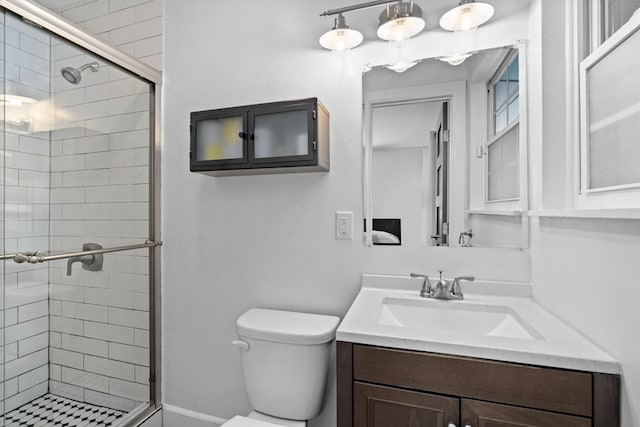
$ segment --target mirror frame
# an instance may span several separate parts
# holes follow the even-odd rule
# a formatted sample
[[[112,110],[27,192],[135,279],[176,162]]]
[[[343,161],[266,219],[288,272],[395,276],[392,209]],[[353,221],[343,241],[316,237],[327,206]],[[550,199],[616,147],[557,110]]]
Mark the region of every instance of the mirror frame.
[[[449,236],[457,236],[461,232],[469,229],[470,215],[482,215],[521,217],[520,242],[514,246],[489,246],[521,249],[529,247],[528,194],[528,116],[527,45],[525,40],[517,43],[491,47],[486,49],[511,47],[519,52],[519,74],[521,91],[519,102],[520,127],[519,132],[519,186],[520,196],[516,207],[512,205],[505,209],[487,209],[485,202],[483,209],[470,209],[470,155],[474,151],[471,146],[471,132],[468,128],[467,105],[467,82],[462,80],[419,86],[413,86],[397,89],[391,95],[389,90],[375,90],[367,93],[364,89],[364,76],[373,69],[380,69],[385,65],[373,66],[366,63],[362,75],[362,88],[363,110],[362,120],[363,168],[363,195],[365,224],[369,224],[364,231],[364,246],[374,247],[372,233],[373,213],[373,186],[372,169],[373,165],[372,126],[372,111],[376,106],[380,106],[413,102],[450,101],[450,141],[464,139],[464,144],[450,144],[449,165],[464,165],[463,172],[450,166],[448,171],[449,189],[463,189],[463,198],[449,197]],[[421,230],[421,247],[432,247],[426,241],[425,230]],[[450,238],[448,247],[461,246],[455,238]],[[434,56],[423,60],[438,60]],[[486,143],[486,135],[481,139]],[[486,180],[483,186],[486,191]],[[483,173],[483,181],[487,173]]]

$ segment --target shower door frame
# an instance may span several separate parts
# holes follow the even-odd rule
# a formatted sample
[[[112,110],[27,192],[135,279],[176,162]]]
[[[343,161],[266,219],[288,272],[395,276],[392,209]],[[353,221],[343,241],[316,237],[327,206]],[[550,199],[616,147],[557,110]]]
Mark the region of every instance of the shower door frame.
[[[162,72],[102,41],[75,25],[45,8],[28,0],[0,0],[0,6],[32,22],[46,30],[70,42],[119,66],[138,77],[150,83],[150,136],[151,144],[149,152],[149,233],[148,240],[152,242],[161,242],[161,223],[160,219],[161,195],[160,189],[161,177],[161,106]],[[150,265],[149,270],[150,292],[150,396],[149,407],[136,414],[127,422],[128,427],[141,424],[161,408],[161,354],[159,350],[161,346],[161,282],[160,253],[159,245],[150,247]]]

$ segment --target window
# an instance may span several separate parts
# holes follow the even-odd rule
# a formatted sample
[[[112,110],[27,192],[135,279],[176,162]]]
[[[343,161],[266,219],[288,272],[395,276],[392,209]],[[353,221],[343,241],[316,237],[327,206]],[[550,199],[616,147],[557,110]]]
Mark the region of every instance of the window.
[[[507,56],[488,85],[490,112],[489,139],[487,145],[487,183],[486,202],[510,201],[519,199],[519,84],[519,57],[517,51]]]
[[[578,200],[578,208],[640,208],[640,99],[640,20],[640,12],[632,14],[640,5],[640,0],[593,0],[588,14],[590,25],[592,51],[580,64],[580,188]]]

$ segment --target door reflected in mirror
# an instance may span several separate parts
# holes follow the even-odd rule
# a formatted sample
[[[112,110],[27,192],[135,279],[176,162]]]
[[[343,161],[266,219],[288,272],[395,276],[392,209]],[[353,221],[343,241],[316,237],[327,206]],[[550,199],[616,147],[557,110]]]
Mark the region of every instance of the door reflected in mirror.
[[[504,47],[476,52],[462,64],[454,65],[435,59],[423,59],[414,67],[402,73],[395,72],[384,66],[374,67],[363,75],[363,137],[365,176],[365,222],[374,226],[365,233],[366,245],[426,246],[492,246],[523,247],[522,216],[507,213],[522,211],[520,190],[526,182],[521,172],[523,145],[520,137],[523,131],[519,118],[522,99],[526,99],[520,79],[518,48]]]

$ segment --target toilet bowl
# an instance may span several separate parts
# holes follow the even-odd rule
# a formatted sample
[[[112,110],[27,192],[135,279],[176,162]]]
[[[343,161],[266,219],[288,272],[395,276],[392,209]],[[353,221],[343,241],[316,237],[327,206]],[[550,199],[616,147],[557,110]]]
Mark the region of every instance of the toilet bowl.
[[[306,421],[316,417],[322,409],[333,339],[340,319],[334,316],[255,308],[247,311],[237,319],[238,340],[232,341],[240,350],[244,382],[249,402],[254,411],[247,416],[235,416],[222,426],[227,427],[306,427]]]

